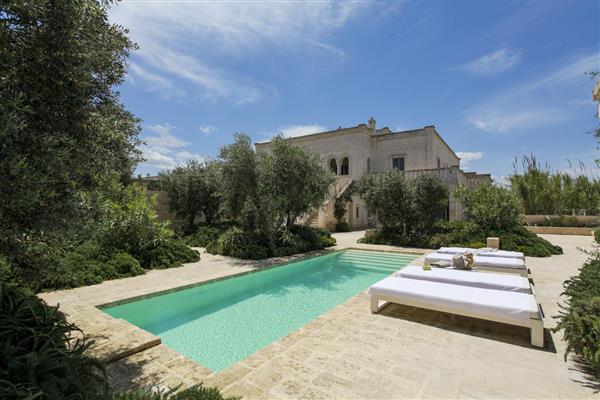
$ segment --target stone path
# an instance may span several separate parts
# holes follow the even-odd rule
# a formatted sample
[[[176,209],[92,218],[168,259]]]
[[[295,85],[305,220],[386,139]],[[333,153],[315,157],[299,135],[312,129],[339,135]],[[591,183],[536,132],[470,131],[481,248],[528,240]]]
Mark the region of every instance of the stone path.
[[[202,254],[203,260],[174,270],[153,271],[146,275],[73,290],[42,294],[49,303],[59,302],[71,319],[87,333],[101,339],[95,352],[106,358],[121,358],[109,364],[114,384],[123,389],[155,385],[172,388],[200,383],[221,388],[224,393],[252,398],[561,398],[600,398],[574,365],[563,361],[564,344],[558,335],[546,332],[547,347],[543,350],[529,347],[528,329],[509,326],[395,305],[388,306],[378,315],[370,315],[368,298],[364,295],[356,296],[298,330],[266,347],[231,367],[216,374],[163,345],[157,345],[123,358],[132,345],[146,345],[156,337],[123,321],[114,319],[98,310],[95,306],[239,273],[244,273],[269,265],[264,263],[251,263]],[[549,240],[564,247],[565,255],[542,259],[528,258],[538,297],[546,313],[546,328],[553,327],[563,280],[577,271],[586,258],[576,247],[591,248],[592,237],[543,235]],[[353,242],[360,233],[352,232],[336,235],[339,247],[364,247],[382,250],[401,250],[383,246],[358,245]],[[119,357],[111,349],[123,345]]]

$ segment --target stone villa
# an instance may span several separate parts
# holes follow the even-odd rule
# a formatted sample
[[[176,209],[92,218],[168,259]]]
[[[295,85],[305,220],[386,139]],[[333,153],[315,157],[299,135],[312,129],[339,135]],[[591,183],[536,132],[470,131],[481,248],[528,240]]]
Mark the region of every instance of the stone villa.
[[[309,218],[313,225],[332,228],[336,223],[333,213],[333,199],[344,190],[349,183],[367,174],[382,172],[395,168],[405,171],[408,177],[414,177],[424,173],[436,173],[447,183],[450,191],[458,185],[464,185],[472,189],[484,183],[491,183],[490,174],[479,174],[472,172],[463,172],[460,168],[460,159],[437,132],[434,126],[427,126],[423,128],[408,131],[394,132],[387,127],[377,129],[375,120],[371,118],[367,124],[360,124],[354,127],[344,128],[292,138],[293,143],[304,147],[314,153],[319,154],[326,168],[336,174],[336,181],[329,200]],[[374,221],[363,201],[356,195],[349,203],[346,218],[353,230],[373,226]],[[460,202],[450,197],[447,217],[452,220],[462,219],[462,208]],[[257,150],[268,150],[270,142],[256,143]]]

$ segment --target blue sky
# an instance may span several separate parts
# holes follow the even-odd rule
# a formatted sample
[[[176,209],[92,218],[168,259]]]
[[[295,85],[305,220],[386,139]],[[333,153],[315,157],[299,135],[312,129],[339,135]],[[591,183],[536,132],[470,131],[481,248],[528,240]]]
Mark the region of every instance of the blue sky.
[[[593,137],[587,133],[596,123],[597,105],[590,100],[593,83],[583,72],[600,68],[600,2],[592,1],[492,2],[444,1],[404,2],[270,2],[124,1],[111,9],[110,20],[127,27],[140,48],[131,54],[128,79],[120,89],[126,106],[143,120],[144,153],[147,160],[138,167],[137,173],[155,173],[192,157],[216,156],[220,146],[231,142],[235,132],[246,132],[256,141],[264,141],[279,131],[291,136],[364,123],[372,115],[380,126],[402,131],[432,124],[462,159],[463,169],[492,173],[497,179],[511,173],[513,158],[532,153],[559,171],[583,161],[589,168],[600,154]]]

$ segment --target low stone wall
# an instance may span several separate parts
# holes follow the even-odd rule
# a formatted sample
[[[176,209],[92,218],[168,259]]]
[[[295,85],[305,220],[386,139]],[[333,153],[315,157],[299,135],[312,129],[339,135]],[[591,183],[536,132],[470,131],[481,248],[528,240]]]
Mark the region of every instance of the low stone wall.
[[[557,219],[561,217],[560,215],[524,215],[523,220],[523,224],[535,225],[538,224],[543,223],[549,219]],[[574,216],[566,215],[562,217],[569,218],[575,218],[579,223],[586,224],[593,224],[598,222],[600,217],[598,216]]]
[[[538,234],[547,234],[570,235],[576,235],[589,236],[593,235],[593,228],[571,227],[560,227],[538,226],[525,226],[525,228],[531,232]]]

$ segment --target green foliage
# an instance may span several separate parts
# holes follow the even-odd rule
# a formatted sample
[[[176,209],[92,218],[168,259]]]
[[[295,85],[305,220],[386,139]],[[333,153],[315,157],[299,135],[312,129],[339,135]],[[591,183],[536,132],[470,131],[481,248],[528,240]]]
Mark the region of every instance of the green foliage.
[[[219,183],[221,178],[220,169],[220,163],[216,161],[201,162],[196,160],[190,160],[185,165],[177,167],[169,172],[161,174],[162,188],[168,193],[170,209],[183,223],[184,232],[189,233],[194,230],[195,222],[198,217],[202,218],[207,225],[216,222],[220,206]]]
[[[197,385],[174,393],[157,393],[150,390],[144,390],[130,391],[118,393],[113,396],[111,400],[238,400],[238,397],[226,397],[221,394],[217,388],[206,388],[201,385]]]
[[[378,220],[385,229],[389,231],[396,231],[405,233],[413,217],[412,212],[413,192],[408,181],[405,177],[403,172],[394,169],[389,172],[363,176],[357,184],[357,192],[365,202],[370,210],[377,215]]]
[[[380,223],[388,233],[396,232],[407,237],[428,235],[432,230],[436,221],[444,217],[448,203],[448,189],[438,176],[431,174],[424,174],[408,181],[403,172],[394,169],[389,172],[365,176],[357,183],[357,191],[365,202],[370,210],[376,214]]]
[[[484,234],[483,236],[478,225],[471,221],[438,221],[435,225],[434,230],[436,233],[432,235],[429,243],[429,247],[434,248],[453,246],[461,246],[465,244],[478,244],[482,238],[485,240]],[[486,247],[477,245],[478,246],[467,246],[470,247]]]
[[[345,231],[338,229],[338,224],[342,230],[346,227],[342,224],[348,225],[347,222],[345,223],[344,219],[347,209],[347,203],[351,201],[352,197],[356,191],[356,181],[352,181],[335,197],[333,213],[335,218],[337,222],[336,227],[336,231]],[[349,226],[347,231],[349,231],[350,227]]]
[[[502,250],[517,251],[523,252],[526,256],[539,257],[548,257],[552,255],[558,255],[563,253],[562,248],[553,244],[522,227],[518,227],[509,232],[490,232],[488,236],[500,237],[501,246]]]
[[[222,199],[224,212],[230,219],[237,221],[247,200],[251,201],[257,204],[258,173],[257,166],[258,160],[252,145],[251,138],[245,134],[237,133],[233,143],[220,149],[219,156],[222,161],[222,170],[220,191],[220,195]]]
[[[220,254],[233,257],[245,259],[262,259],[274,256],[280,257],[309,251],[316,250],[335,245],[335,240],[327,230],[303,225],[294,225],[289,230],[285,229],[279,229],[277,238],[272,242],[270,238],[257,231],[253,232],[246,231],[237,226],[233,226],[219,236],[218,240],[209,242],[206,248],[207,252],[214,254]]]
[[[93,192],[114,181],[123,180],[130,175],[134,165],[139,159],[139,121],[124,108],[114,87],[123,82],[126,72],[125,61],[129,51],[135,47],[125,34],[124,28],[111,24],[107,16],[108,3],[88,0],[45,2],[27,0],[9,1],[0,6],[0,51],[2,55],[0,66],[0,170],[0,251],[14,259],[16,254],[32,251],[21,246],[37,246],[36,242],[48,243],[48,236],[63,236],[61,231],[77,228],[81,211],[81,196],[83,192]],[[31,237],[23,242],[24,234]]]
[[[400,233],[395,230],[389,230],[384,227],[380,229],[368,231],[364,237],[358,240],[361,243],[430,248],[434,249],[445,246],[454,246],[476,248],[486,247],[486,238],[489,236],[500,237],[501,249],[522,252],[527,256],[540,257],[547,257],[553,255],[562,254],[562,248],[551,243],[521,227],[516,228],[509,232],[483,232],[478,225],[471,221],[437,221],[430,236],[425,238],[406,235]]]
[[[574,177],[566,173],[557,172],[553,173],[548,166],[543,167],[538,162],[534,155],[523,157],[522,165],[524,172],[519,174],[515,165],[515,173],[509,178],[513,189],[519,196],[524,206],[525,214],[570,214],[574,213],[593,215],[600,213],[600,180],[588,177],[583,166],[580,175]]]
[[[194,262],[200,260],[200,257],[198,252],[188,247],[188,246],[184,241],[171,239],[161,242],[155,247],[147,251],[141,256],[140,261],[141,265],[146,269],[163,269],[177,267],[181,266],[184,263]]]
[[[338,232],[348,232],[351,230],[349,224],[345,221],[341,221],[343,222],[337,222],[335,226],[335,231]]]
[[[161,243],[166,241],[172,237],[173,233],[168,229],[166,224],[159,222],[152,203],[143,192],[131,186],[126,188],[117,190],[115,194],[103,201],[100,206],[100,220],[94,236],[102,248],[124,251],[139,259],[142,255],[155,248]]]
[[[269,210],[269,217],[277,228],[284,224],[289,229],[299,217],[322,205],[326,198],[329,187],[334,181],[333,175],[329,172],[324,170],[317,155],[312,154],[302,147],[294,145],[279,135],[272,140],[269,152],[260,153],[258,169],[259,183],[259,189],[261,204]]]
[[[563,294],[566,298],[565,306],[561,306],[561,310],[558,319],[558,323],[554,331],[564,330],[564,339],[567,343],[565,359],[569,353],[575,353],[589,366],[590,372],[600,379],[600,253],[596,250],[591,257],[580,269],[578,275],[572,277],[565,281]]]
[[[594,233],[595,241],[598,243],[600,243],[600,228],[596,229],[595,228]]]
[[[487,184],[489,185],[482,185],[475,189],[468,189],[464,187],[460,187],[455,190],[455,196],[463,202],[464,212],[468,219],[476,223],[482,231],[511,231],[521,225],[523,211],[521,203],[518,197],[509,189]]]
[[[64,399],[68,398],[105,399],[109,395],[108,381],[102,362],[84,355],[90,344],[75,326],[67,322],[65,316],[57,308],[48,306],[40,299],[14,286],[0,282],[0,345],[1,349],[0,366],[0,398],[21,399]]]
[[[207,226],[203,225],[198,227],[194,233],[184,238],[186,242],[189,246],[196,247],[207,247],[218,240],[219,236],[227,230],[219,226]]]

